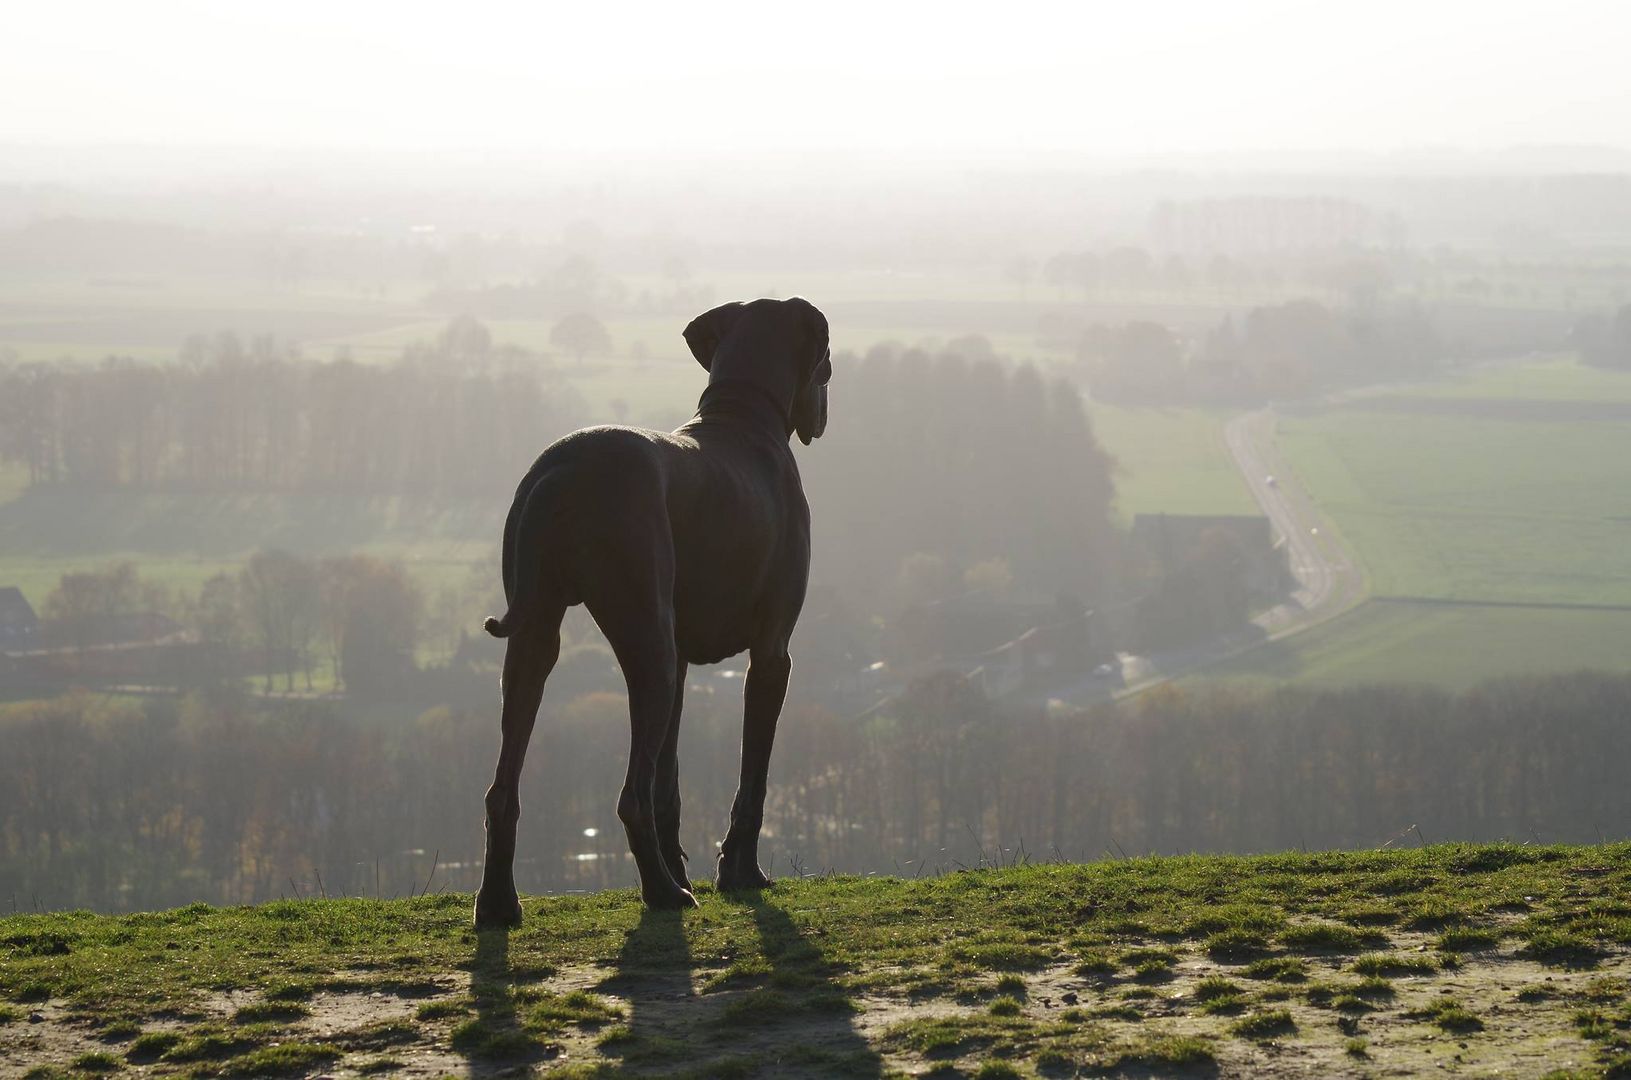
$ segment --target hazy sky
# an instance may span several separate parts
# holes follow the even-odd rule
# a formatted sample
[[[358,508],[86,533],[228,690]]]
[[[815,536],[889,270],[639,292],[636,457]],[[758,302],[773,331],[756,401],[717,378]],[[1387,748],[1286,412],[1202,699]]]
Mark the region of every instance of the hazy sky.
[[[1437,146],[1481,149],[1540,144],[1624,145],[1631,130],[1631,6],[1622,2],[1295,2],[943,3],[701,4],[447,2],[56,0],[12,6],[0,42],[0,140],[418,148],[442,147],[707,153],[727,149],[1077,153],[1368,150]]]

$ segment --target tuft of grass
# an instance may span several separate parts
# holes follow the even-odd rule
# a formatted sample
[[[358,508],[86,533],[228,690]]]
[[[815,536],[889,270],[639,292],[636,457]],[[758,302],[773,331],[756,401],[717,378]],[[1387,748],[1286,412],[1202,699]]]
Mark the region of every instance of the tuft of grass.
[[[1543,928],[1530,932],[1526,942],[1519,950],[1519,954],[1547,965],[1569,967],[1590,967],[1595,965],[1601,957],[1601,950],[1593,941],[1581,934],[1566,930]]]
[[[532,1031],[558,1031],[568,1024],[583,1026],[596,1026],[620,1019],[625,1015],[622,1009],[587,991],[579,989],[560,996],[543,994],[527,1011],[525,1024]]]
[[[1004,995],[996,998],[989,1003],[988,1010],[993,1016],[1006,1017],[1013,1017],[1021,1014],[1022,1008],[1020,1001],[1012,996]]]
[[[1426,975],[1436,972],[1438,966],[1431,958],[1423,955],[1412,955],[1393,952],[1375,952],[1362,955],[1354,960],[1349,968],[1356,973],[1369,976]]]
[[[1233,927],[1213,933],[1204,942],[1205,951],[1215,959],[1244,959],[1261,955],[1269,950],[1270,944],[1267,934],[1261,930],[1244,927]]]
[[[263,993],[265,1000],[272,1002],[305,1002],[315,994],[315,989],[310,983],[281,981],[269,985]]]
[[[1344,1051],[1348,1056],[1360,1059],[1368,1058],[1368,1043],[1364,1038],[1352,1037],[1344,1041]]]
[[[251,1040],[216,1032],[205,1031],[183,1036],[163,1053],[162,1060],[168,1062],[197,1062],[230,1058],[253,1047]]]
[[[450,1042],[454,1049],[475,1057],[490,1059],[516,1059],[528,1056],[540,1049],[537,1040],[524,1031],[509,1027],[495,1027],[480,1018],[470,1018],[455,1026],[450,1035]]]
[[[1082,953],[1080,961],[1072,968],[1075,974],[1082,977],[1098,977],[1114,975],[1120,968],[1119,963],[1107,953],[1099,950]]]
[[[1500,935],[1492,930],[1480,928],[1455,928],[1445,931],[1438,940],[1437,947],[1442,951],[1448,953],[1478,952],[1489,951],[1499,947]]]
[[[745,992],[722,1009],[716,1019],[716,1023],[724,1027],[762,1026],[781,1023],[799,1014],[802,1010],[794,1001],[778,990],[755,990]]]
[[[1193,993],[1197,1001],[1208,1001],[1220,998],[1240,995],[1243,991],[1240,986],[1226,978],[1219,976],[1209,976],[1196,984]]]
[[[1140,981],[1151,982],[1172,978],[1172,969],[1177,960],[1177,955],[1168,949],[1131,949],[1121,956],[1122,963],[1132,967],[1134,978]]]
[[[1296,1031],[1297,1027],[1289,1011],[1284,1008],[1257,1012],[1240,1019],[1231,1025],[1229,1030],[1236,1035],[1253,1040],[1266,1039]]]
[[[0,1025],[7,1024],[22,1018],[23,1014],[21,1011],[10,1006],[0,1004]]]
[[[1313,923],[1289,927],[1280,934],[1281,944],[1291,951],[1306,953],[1340,953],[1357,952],[1385,941],[1380,934],[1368,931],[1360,931],[1348,926],[1334,923]]]
[[[23,983],[13,992],[13,996],[16,1001],[26,1004],[47,1002],[52,996],[52,986],[43,980],[33,979]]]
[[[126,1052],[127,1059],[136,1062],[145,1062],[156,1061],[181,1042],[182,1036],[176,1032],[164,1031],[146,1032],[138,1037]]]
[[[1386,978],[1379,976],[1368,976],[1362,980],[1351,989],[1351,993],[1363,998],[1393,998],[1396,993],[1395,988]]]
[[[1405,1014],[1409,1017],[1429,1022],[1448,1032],[1458,1033],[1482,1030],[1484,1025],[1480,1019],[1469,1011],[1454,997],[1444,996],[1419,1009],[1411,1010]]]
[[[1024,979],[1016,975],[1009,974],[999,978],[995,986],[996,994],[1007,995],[1020,999],[1025,999],[1028,995],[1028,988]]]
[[[1099,1007],[1091,1011],[1091,1016],[1096,1018],[1129,1021],[1143,1021],[1143,1015],[1137,1008],[1129,1004],[1122,1004]]]
[[[113,1042],[119,1042],[131,1040],[140,1035],[142,1030],[140,1024],[133,1020],[127,1019],[120,1019],[104,1024],[98,1031],[98,1037],[104,1041]]]
[[[123,1062],[110,1053],[97,1051],[83,1054],[74,1059],[71,1066],[75,1071],[90,1073],[108,1073],[118,1071],[123,1067]]]
[[[457,997],[443,1000],[427,1002],[418,1007],[416,1014],[418,1020],[427,1021],[467,1015],[475,1005],[470,997]]]
[[[1599,977],[1589,982],[1582,991],[1582,995],[1586,1000],[1597,1003],[1613,1003],[1625,1000],[1631,992],[1631,987],[1628,987],[1626,980],[1610,977]]]
[[[382,1057],[359,1063],[356,1067],[358,1072],[363,1075],[399,1072],[405,1067],[405,1063],[397,1059],[386,1057]]]
[[[1124,1068],[1134,1065],[1142,1065],[1157,1069],[1164,1067],[1201,1067],[1215,1062],[1215,1055],[1209,1042],[1198,1037],[1188,1036],[1164,1035],[1155,1037],[1123,1053],[1115,1067]]]
[[[420,1033],[412,1024],[404,1020],[386,1020],[366,1025],[335,1036],[335,1040],[346,1050],[377,1050],[416,1041]]]
[[[341,1057],[340,1049],[327,1043],[290,1042],[256,1049],[233,1059],[224,1068],[229,1075],[255,1077],[289,1075],[310,1075],[317,1067],[331,1064]]]
[[[1271,980],[1283,983],[1302,982],[1307,978],[1307,963],[1301,957],[1279,956],[1256,960],[1247,965],[1241,972],[1244,977],[1260,980]]]
[[[282,1023],[302,1018],[311,1015],[311,1010],[302,1004],[290,1002],[262,1002],[249,1004],[238,1009],[233,1016],[233,1022],[240,1024],[248,1024],[273,1022]]]
[[[968,964],[983,970],[1000,971],[1035,971],[1049,966],[1058,957],[1055,949],[1016,941],[986,940],[954,946],[948,952],[948,959],[955,964]]]
[[[975,1074],[975,1080],[1022,1080],[1023,1074],[1013,1064],[998,1060],[987,1060]]]
[[[1348,923],[1358,926],[1374,927],[1391,925],[1398,922],[1401,916],[1397,910],[1391,907],[1369,904],[1357,904],[1346,907],[1337,913],[1339,918]]]

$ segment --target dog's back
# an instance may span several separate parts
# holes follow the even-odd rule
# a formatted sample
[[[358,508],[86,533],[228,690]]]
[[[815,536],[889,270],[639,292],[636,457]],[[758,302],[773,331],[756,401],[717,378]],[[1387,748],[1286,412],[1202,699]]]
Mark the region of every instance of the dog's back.
[[[773,580],[772,567],[808,565],[809,516],[795,461],[787,445],[726,425],[693,422],[671,434],[611,425],[580,430],[556,442],[539,457],[518,488],[505,528],[503,570],[508,610],[503,619],[488,619],[487,632],[505,638],[523,626],[534,607],[584,603],[607,587],[606,571],[624,575],[631,560],[671,567],[676,640],[683,657],[695,663],[712,663],[747,648],[770,586],[797,586],[801,597],[804,583]]]

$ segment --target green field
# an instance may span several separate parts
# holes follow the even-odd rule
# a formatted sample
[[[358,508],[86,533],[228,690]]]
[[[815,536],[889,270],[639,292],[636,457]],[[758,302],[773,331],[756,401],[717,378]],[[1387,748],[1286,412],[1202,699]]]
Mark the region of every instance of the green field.
[[[1339,686],[1371,682],[1427,683],[1453,690],[1465,690],[1494,677],[1590,670],[1631,670],[1631,611],[1585,611],[1574,609],[1465,606],[1372,601],[1304,633],[1258,648],[1196,674],[1194,680],[1225,678]]]
[[[1537,401],[1631,402],[1631,374],[1583,366],[1567,356],[1539,358],[1529,363],[1495,365],[1472,370],[1462,375],[1412,389],[1412,396],[1439,398],[1509,399]]]
[[[926,879],[828,877],[780,882],[771,891],[723,896],[699,885],[700,909],[683,914],[643,912],[633,891],[525,899],[521,931],[471,931],[467,894],[402,900],[313,899],[113,917],[81,913],[0,917],[0,1071],[45,1078],[139,1068],[154,1076],[365,1074],[722,1077],[986,1077],[1436,1074],[1440,1069],[1486,1076],[1621,1076],[1631,1063],[1626,974],[1631,971],[1631,845],[1594,847],[1442,846],[1381,852],[1158,858],[974,870]]]
[[[1498,367],[1409,389],[1405,407],[1386,408],[1360,397],[1340,406],[1283,418],[1277,440],[1299,477],[1357,555],[1374,597],[1409,598],[1410,602],[1372,602],[1319,627],[1209,669],[1201,676],[1288,680],[1328,685],[1375,681],[1421,681],[1460,689],[1499,675],[1631,667],[1631,419],[1559,419],[1571,403],[1631,402],[1631,377],[1549,359],[1535,364]],[[1449,407],[1445,412],[1415,412],[1407,399]],[[1480,415],[1480,402],[1501,408],[1502,418]],[[1534,419],[1525,419],[1525,403],[1540,403]]]
[[[1360,556],[1376,595],[1442,599],[1631,604],[1631,422],[1533,422],[1346,410],[1284,420],[1277,441],[1306,486]]]
[[[1199,514],[1254,514],[1258,509],[1228,453],[1221,434],[1227,413],[1189,408],[1135,408],[1093,403],[1089,411],[1098,440],[1119,464],[1115,474],[1118,515],[1125,524],[1137,513],[1156,512]]]

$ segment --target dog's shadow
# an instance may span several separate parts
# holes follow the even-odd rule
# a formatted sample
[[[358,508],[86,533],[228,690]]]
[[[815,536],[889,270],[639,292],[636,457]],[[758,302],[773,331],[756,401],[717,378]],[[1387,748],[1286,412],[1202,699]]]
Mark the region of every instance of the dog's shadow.
[[[616,971],[598,987],[626,1002],[626,1030],[599,1048],[633,1073],[662,1072],[683,1065],[698,1074],[882,1077],[883,1060],[867,1043],[853,1022],[853,1007],[836,981],[837,969],[802,932],[780,904],[774,890],[723,896],[731,923],[740,912],[750,913],[761,954],[771,969],[766,975],[699,993],[692,976],[701,965],[693,953],[682,914],[644,911],[638,925],[628,932],[615,964]]]

